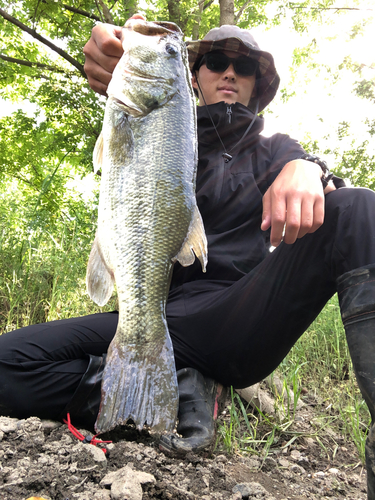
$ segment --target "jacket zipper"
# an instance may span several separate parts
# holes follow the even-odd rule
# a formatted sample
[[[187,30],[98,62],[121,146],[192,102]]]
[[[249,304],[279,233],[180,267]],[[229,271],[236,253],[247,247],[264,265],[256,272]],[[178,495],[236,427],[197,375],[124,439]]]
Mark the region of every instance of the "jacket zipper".
[[[226,113],[228,116],[228,123],[231,124],[232,116],[232,111],[231,106],[227,106],[227,109]]]

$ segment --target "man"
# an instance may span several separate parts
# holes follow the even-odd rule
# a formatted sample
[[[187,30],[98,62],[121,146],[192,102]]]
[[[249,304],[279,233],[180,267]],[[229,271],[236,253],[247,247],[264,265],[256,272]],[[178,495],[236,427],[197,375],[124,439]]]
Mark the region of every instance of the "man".
[[[307,155],[299,144],[285,135],[277,134],[269,138],[262,137],[263,119],[256,115],[274,98],[279,81],[271,54],[261,51],[250,33],[233,26],[224,26],[210,31],[205,38],[188,44],[193,86],[199,96],[198,117],[199,159],[196,195],[207,233],[209,262],[206,274],[202,273],[197,263],[187,268],[175,266],[167,308],[167,319],[175,353],[180,399],[178,432],[183,436],[171,435],[161,437],[160,448],[171,453],[198,451],[213,442],[217,407],[224,397],[223,386],[245,387],[262,379],[274,370],[332,295],[337,291],[350,350],[359,385],[374,419],[375,415],[374,299],[375,295],[375,226],[372,215],[375,208],[375,195],[371,190],[344,188],[344,182],[330,174],[322,161]],[[103,314],[31,326],[0,337],[0,375],[3,382],[0,391],[0,414],[22,417],[34,415],[46,418],[62,418],[67,411],[79,425],[92,425],[97,414],[100,397],[99,383],[105,361],[105,352],[116,328],[117,313]],[[98,24],[84,50],[86,57],[85,70],[93,89],[104,95],[114,67],[122,53],[120,28]],[[369,499],[375,500],[374,449],[372,429],[366,447]],[[270,254],[270,243],[277,248]]]

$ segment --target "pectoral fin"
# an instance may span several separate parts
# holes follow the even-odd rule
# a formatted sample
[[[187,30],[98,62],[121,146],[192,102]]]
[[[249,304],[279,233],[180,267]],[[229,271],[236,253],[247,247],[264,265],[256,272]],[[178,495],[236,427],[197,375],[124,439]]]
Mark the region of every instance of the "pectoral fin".
[[[207,241],[204,229],[202,217],[197,206],[195,206],[192,222],[191,222],[187,236],[182,247],[173,261],[179,261],[182,266],[186,267],[193,264],[195,260],[196,255],[201,263],[203,272],[206,272],[207,258]]]
[[[104,306],[108,301],[112,294],[114,286],[114,278],[113,274],[107,266],[101,254],[98,236],[96,235],[89,258],[87,269],[86,279],[87,291],[92,300],[100,306]]]

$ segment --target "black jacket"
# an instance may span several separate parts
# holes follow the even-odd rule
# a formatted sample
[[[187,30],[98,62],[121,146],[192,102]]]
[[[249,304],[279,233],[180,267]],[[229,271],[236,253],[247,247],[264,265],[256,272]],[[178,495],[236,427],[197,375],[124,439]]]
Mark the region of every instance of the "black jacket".
[[[205,106],[198,107],[198,133],[199,157],[196,192],[197,201],[203,220],[208,242],[208,259],[207,272],[203,273],[198,259],[191,267],[183,268],[178,262],[175,266],[172,279],[171,290],[185,283],[200,280],[233,282],[241,278],[264,259],[269,250],[269,231],[264,232],[260,230],[262,211],[262,197],[286,163],[302,156],[304,150],[296,141],[283,134],[276,134],[271,137],[264,137],[260,135],[263,129],[263,117],[257,117],[250,131],[237,147],[231,150],[240,140],[250,123],[254,115],[248,108],[239,103],[230,106],[223,102],[207,106],[222,141],[233,159],[226,164],[222,155],[224,151]]]

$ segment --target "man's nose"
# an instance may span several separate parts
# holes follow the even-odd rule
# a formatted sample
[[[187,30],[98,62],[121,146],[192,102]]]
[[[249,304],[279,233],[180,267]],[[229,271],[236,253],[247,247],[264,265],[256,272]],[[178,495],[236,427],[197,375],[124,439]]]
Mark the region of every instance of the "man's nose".
[[[234,79],[238,76],[237,75],[235,71],[232,63],[230,63],[230,64],[226,70],[224,71],[223,76],[226,79]]]

